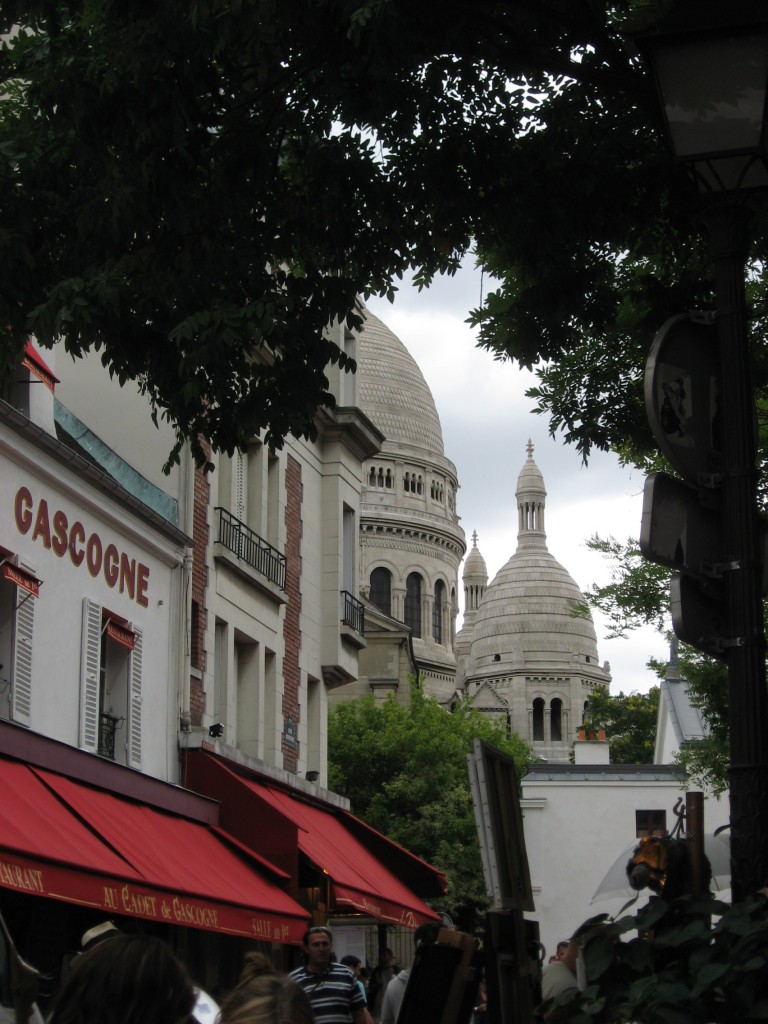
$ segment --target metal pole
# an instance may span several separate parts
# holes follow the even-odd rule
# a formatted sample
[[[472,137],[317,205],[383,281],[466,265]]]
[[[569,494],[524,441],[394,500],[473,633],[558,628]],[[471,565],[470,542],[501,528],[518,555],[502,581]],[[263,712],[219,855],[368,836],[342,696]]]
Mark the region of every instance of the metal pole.
[[[765,639],[762,609],[762,558],[759,540],[756,495],[756,448],[754,402],[749,367],[744,277],[747,248],[747,223],[749,214],[745,207],[731,201],[713,206],[707,214],[711,258],[714,262],[721,371],[720,434],[724,471],[723,487],[724,589],[728,620],[727,657],[729,687],[731,856],[733,902],[737,902],[768,883],[768,695],[766,688]]]

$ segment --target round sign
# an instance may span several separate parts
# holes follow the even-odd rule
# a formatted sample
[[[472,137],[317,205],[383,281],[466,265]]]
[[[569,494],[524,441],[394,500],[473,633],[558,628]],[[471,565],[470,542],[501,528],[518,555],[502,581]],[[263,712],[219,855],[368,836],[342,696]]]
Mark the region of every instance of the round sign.
[[[722,451],[720,433],[719,349],[717,328],[712,319],[684,314],[669,319],[657,334],[651,347],[645,370],[645,403],[650,425],[661,450],[675,470],[685,479],[696,486],[717,486],[713,476],[722,472]]]

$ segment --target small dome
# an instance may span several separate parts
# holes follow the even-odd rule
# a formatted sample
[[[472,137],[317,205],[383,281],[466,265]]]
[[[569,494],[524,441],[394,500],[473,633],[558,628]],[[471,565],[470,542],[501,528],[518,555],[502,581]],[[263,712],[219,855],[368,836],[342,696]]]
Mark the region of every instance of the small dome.
[[[482,578],[483,582],[487,582],[487,566],[484,558],[479,550],[477,545],[478,537],[476,530],[472,536],[473,547],[465,559],[463,574],[463,579],[473,578]]]
[[[357,394],[359,407],[384,434],[387,442],[398,445],[404,443],[444,457],[444,445],[441,427],[433,396],[419,367],[405,346],[391,330],[368,310],[364,309],[365,323],[357,343]]]

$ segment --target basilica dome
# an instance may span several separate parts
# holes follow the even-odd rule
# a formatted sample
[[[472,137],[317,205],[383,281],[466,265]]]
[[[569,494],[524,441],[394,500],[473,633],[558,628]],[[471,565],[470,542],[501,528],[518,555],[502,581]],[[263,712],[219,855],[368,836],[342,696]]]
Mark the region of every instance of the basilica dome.
[[[420,369],[403,342],[380,320],[364,308],[365,323],[356,343],[356,377],[357,405],[385,437],[380,453],[364,463],[360,526],[361,594],[382,614],[408,627],[418,676],[424,680],[424,690],[447,704],[455,692],[456,657],[454,647],[458,606],[458,569],[467,546],[456,509],[458,482],[455,465],[445,456],[442,429],[433,396]],[[381,666],[375,685],[381,687],[385,669]],[[372,661],[372,656],[364,655],[363,662]]]
[[[388,448],[405,444],[440,456],[444,455],[442,429],[433,396],[419,367],[404,344],[385,324],[365,309],[365,324],[357,346],[357,404],[385,435]]]
[[[471,658],[473,674],[500,673],[525,666],[526,671],[572,670],[575,665],[596,666],[598,662],[596,634],[590,614],[585,608],[583,594],[567,570],[548,550],[544,519],[546,491],[542,475],[533,458],[533,449],[529,442],[527,459],[519,475],[516,492],[518,512],[518,548],[488,586],[478,609],[474,624]]]

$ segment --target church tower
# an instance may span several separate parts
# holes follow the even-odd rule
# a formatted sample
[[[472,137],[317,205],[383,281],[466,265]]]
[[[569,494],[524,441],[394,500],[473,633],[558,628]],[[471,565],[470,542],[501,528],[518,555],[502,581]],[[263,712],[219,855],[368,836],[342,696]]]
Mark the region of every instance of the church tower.
[[[528,441],[526,460],[518,478],[516,492],[518,530],[516,551],[487,588],[476,610],[472,609],[460,635],[462,639],[458,673],[467,694],[477,709],[507,720],[511,729],[531,744],[538,755],[552,761],[568,761],[587,698],[596,687],[610,684],[610,666],[599,664],[594,624],[576,582],[548,550],[545,526],[546,489],[542,475],[533,458],[533,445]],[[468,653],[464,630],[471,631]],[[473,564],[469,583],[476,578]]]

